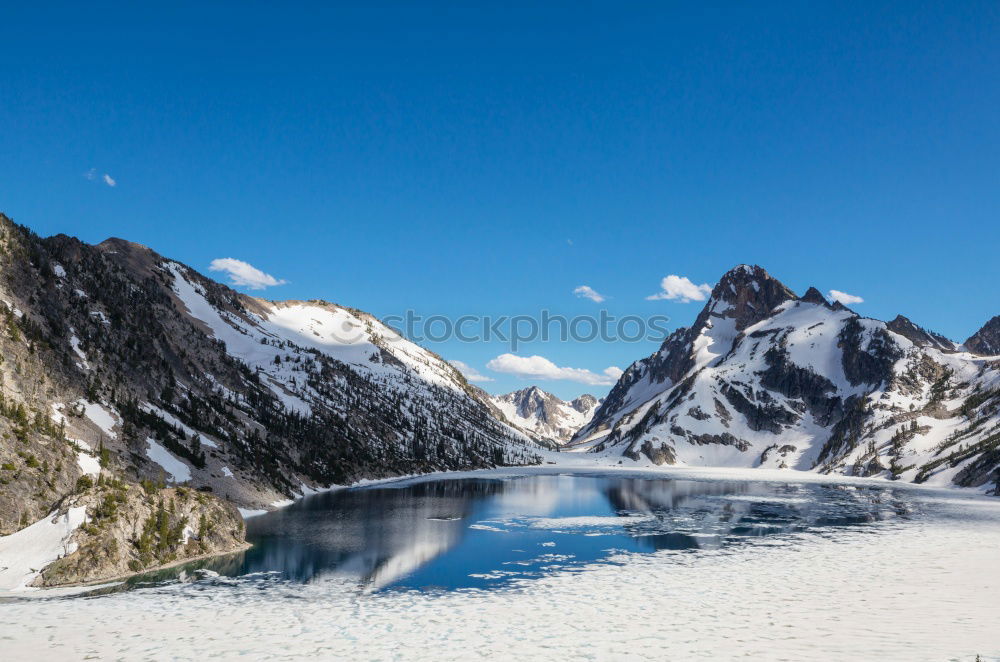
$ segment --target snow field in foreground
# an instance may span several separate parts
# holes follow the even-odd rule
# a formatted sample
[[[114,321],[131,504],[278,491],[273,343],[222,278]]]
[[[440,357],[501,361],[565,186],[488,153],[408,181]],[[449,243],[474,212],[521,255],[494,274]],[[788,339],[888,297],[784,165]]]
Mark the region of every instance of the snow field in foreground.
[[[44,651],[65,657],[170,658],[200,660],[208,657],[262,659],[322,658],[444,660],[489,657],[499,659],[728,659],[742,655],[757,660],[936,660],[990,658],[1000,654],[995,624],[1000,622],[1000,577],[995,566],[1000,542],[1000,502],[929,497],[944,510],[944,516],[883,526],[850,528],[771,537],[719,551],[619,554],[611,564],[594,564],[582,572],[560,572],[493,591],[429,593],[395,591],[363,596],[332,576],[306,586],[275,583],[261,591],[261,580],[230,580],[217,584],[177,584],[96,598],[25,602],[0,605],[0,623],[8,659],[35,658]]]
[[[54,513],[11,535],[0,537],[0,590],[7,591],[25,590],[45,566],[63,556],[76,550],[75,544],[67,542],[71,534],[86,520],[86,506],[70,508],[66,513],[60,515]]]

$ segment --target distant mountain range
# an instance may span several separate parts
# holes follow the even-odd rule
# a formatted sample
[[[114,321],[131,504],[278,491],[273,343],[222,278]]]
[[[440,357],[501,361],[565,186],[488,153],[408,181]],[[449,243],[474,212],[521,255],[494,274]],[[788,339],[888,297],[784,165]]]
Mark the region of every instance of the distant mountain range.
[[[589,422],[574,435],[568,448],[670,464],[786,468],[964,486],[995,485],[1000,480],[1000,317],[995,317],[961,345],[899,316],[887,323],[861,316],[839,303],[829,303],[815,287],[799,297],[759,266],[740,265],[723,276],[692,326],[672,332],[656,353],[629,366]]]
[[[551,442],[558,445],[568,442],[579,429],[589,422],[601,401],[592,395],[584,394],[569,402],[563,400],[535,386],[531,386],[505,395],[492,396],[491,400],[507,419],[534,439],[541,442]]]
[[[866,318],[810,289],[801,298],[759,267],[739,266],[723,276],[692,327],[675,330],[656,353],[631,365],[603,401],[587,394],[566,402],[534,386],[494,397],[469,384],[453,366],[359,310],[323,301],[270,301],[241,294],[143,246],[116,238],[92,246],[63,235],[43,239],[0,215],[0,537],[25,529],[30,540],[51,539],[47,555],[0,568],[0,589],[29,582],[53,584],[109,578],[197,555],[230,551],[243,544],[243,525],[235,507],[263,510],[327,485],[416,473],[541,463],[541,446],[663,464],[787,468],[977,487],[995,484],[1000,471],[1000,316],[959,345],[900,316],[888,323]]]

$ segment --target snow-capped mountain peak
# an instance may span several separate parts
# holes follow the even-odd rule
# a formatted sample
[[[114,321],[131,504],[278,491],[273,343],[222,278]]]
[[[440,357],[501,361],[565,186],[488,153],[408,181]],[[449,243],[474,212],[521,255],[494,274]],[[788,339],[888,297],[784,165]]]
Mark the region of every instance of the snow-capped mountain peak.
[[[709,299],[691,326],[677,329],[663,343],[656,353],[631,365],[608,394],[590,422],[575,436],[573,442],[589,441],[602,436],[627,412],[631,411],[657,394],[679,382],[683,376],[720,358],[728,351],[737,335],[747,327],[765,318],[778,306],[785,302],[797,299],[794,293],[760,266],[742,264],[728,271],[714,287]]]
[[[961,348],[943,336],[923,329],[901,316],[889,323],[862,317],[839,303],[830,304],[815,287],[800,298],[761,268],[742,265],[724,275],[691,328],[675,330],[656,353],[629,366],[592,419],[569,442],[572,447],[657,462],[717,466],[770,466],[864,475],[884,474],[908,480],[979,485],[1000,479],[1000,363],[974,356],[1000,353],[1000,316],[986,325]]]
[[[492,402],[512,424],[523,430],[535,439],[546,440],[561,444],[569,440],[577,430],[589,421],[601,401],[589,394],[584,394],[573,400],[568,402],[535,386],[531,386],[505,395],[492,396]]]
[[[740,265],[727,272],[713,289],[710,300],[692,327],[697,328],[705,323],[706,319],[711,316],[721,317],[735,320],[735,329],[741,330],[765,316],[784,301],[796,298],[795,294],[761,267],[756,265]]]

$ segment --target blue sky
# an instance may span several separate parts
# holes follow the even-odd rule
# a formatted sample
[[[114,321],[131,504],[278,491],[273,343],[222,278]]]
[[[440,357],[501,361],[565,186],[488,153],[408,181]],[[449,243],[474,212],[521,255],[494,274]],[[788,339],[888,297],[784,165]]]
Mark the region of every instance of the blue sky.
[[[0,8],[5,40],[0,66],[0,209],[44,235],[62,232],[96,243],[109,236],[125,236],[206,272],[213,258],[241,259],[287,283],[256,292],[269,298],[322,298],[385,314],[561,314],[668,315],[674,326],[690,323],[702,304],[647,299],[671,273],[708,285],[736,263],[759,263],[801,294],[810,284],[861,296],[855,310],[884,320],[900,313],[961,341],[1000,310],[1000,121],[1000,4],[993,2],[732,3],[695,8],[672,3],[507,3],[478,8],[429,3],[383,3],[375,5],[224,3],[156,7],[98,2]],[[519,347],[518,353],[598,375],[652,352],[657,343],[547,343]],[[510,349],[499,343],[430,343],[431,348],[494,379],[480,385],[499,393],[535,381],[487,370],[487,362]],[[563,397],[608,389],[564,379],[539,383]],[[582,284],[608,297],[602,304],[572,294]]]

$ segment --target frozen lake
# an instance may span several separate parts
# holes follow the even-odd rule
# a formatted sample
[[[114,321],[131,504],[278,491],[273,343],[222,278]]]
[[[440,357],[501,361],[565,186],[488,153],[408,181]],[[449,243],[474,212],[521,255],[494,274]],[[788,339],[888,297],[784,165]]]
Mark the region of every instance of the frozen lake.
[[[0,636],[9,651],[26,658],[45,650],[71,657],[267,657],[465,659],[476,656],[613,659],[637,655],[663,659],[748,655],[756,659],[976,659],[1000,655],[996,624],[1000,621],[1000,500],[879,482],[781,482],[681,474],[671,477],[626,472],[534,473],[422,479],[320,494],[248,521],[248,538],[255,546],[244,553],[137,579],[106,594],[0,603]]]
[[[833,484],[786,484],[724,480],[683,480],[597,473],[424,480],[332,492],[306,498],[285,509],[248,520],[247,537],[254,547],[245,553],[187,568],[204,567],[231,577],[276,572],[276,578],[309,583],[328,574],[356,581],[362,591],[405,589],[431,590],[470,588],[488,589],[514,580],[611,561],[622,552],[640,553],[661,550],[714,550],[758,537],[813,530],[836,537],[838,527],[885,523],[916,516],[926,508],[907,491],[884,485],[858,487]],[[164,581],[176,573],[172,571],[156,577]],[[139,578],[132,585],[145,585],[150,578]]]

